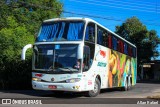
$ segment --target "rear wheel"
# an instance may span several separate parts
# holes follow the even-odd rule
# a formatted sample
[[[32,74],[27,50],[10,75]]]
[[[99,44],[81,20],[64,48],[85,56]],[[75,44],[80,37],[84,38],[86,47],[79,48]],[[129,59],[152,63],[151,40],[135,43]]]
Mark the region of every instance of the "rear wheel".
[[[132,78],[129,78],[128,81],[128,89],[129,91],[132,87]]]
[[[124,86],[122,87],[122,91],[128,91],[128,79],[126,78]]]
[[[87,92],[87,96],[92,97],[93,97],[97,96],[100,92],[100,82],[98,78],[97,77],[94,83],[94,89],[90,91]]]

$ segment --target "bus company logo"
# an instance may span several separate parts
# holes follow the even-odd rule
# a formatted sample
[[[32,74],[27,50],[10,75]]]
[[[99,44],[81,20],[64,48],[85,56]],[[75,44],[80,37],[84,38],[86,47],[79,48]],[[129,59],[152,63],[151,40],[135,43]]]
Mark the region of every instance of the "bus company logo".
[[[55,81],[55,79],[53,78],[51,78],[51,81]]]
[[[98,62],[97,66],[102,67],[106,67],[107,64],[102,62]]]
[[[11,99],[2,99],[2,104],[11,104]]]
[[[106,52],[102,50],[100,50],[100,54],[104,59],[106,56]]]

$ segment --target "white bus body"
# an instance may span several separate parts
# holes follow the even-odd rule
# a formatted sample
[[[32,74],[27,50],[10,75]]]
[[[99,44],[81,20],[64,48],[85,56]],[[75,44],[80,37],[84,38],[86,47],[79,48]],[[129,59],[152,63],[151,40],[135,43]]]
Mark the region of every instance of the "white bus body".
[[[111,31],[98,23],[88,18],[55,18],[57,19],[52,19],[44,21],[41,28],[35,43],[32,47],[30,44],[28,48],[33,48],[33,57],[32,70],[33,68],[32,77],[32,85],[33,89],[40,90],[65,91],[80,92],[87,91],[89,96],[93,97],[99,95],[100,89],[116,87],[121,87],[125,89],[123,90],[128,90],[132,86],[136,84],[137,67],[136,62],[137,64],[136,53],[136,46],[127,41]],[[23,61],[25,58],[26,47],[22,52]],[[75,68],[79,60],[79,68]],[[121,47],[117,44],[121,41]],[[112,39],[107,39],[110,35]]]

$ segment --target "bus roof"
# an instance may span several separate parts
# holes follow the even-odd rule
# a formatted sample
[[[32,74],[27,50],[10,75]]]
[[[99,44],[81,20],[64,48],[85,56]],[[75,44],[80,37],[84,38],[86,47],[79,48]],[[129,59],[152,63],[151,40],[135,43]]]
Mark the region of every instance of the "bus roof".
[[[45,23],[46,22],[50,22],[62,20],[62,21],[65,20],[63,21],[67,20],[65,21],[70,20],[82,20],[88,22],[86,23],[91,22],[92,22],[100,26],[108,31],[113,34],[117,37],[131,45],[135,47],[136,47],[136,46],[123,38],[117,34],[105,27],[99,23],[94,20],[90,19],[90,18],[76,17],[68,17],[64,18],[55,18],[42,21]]]

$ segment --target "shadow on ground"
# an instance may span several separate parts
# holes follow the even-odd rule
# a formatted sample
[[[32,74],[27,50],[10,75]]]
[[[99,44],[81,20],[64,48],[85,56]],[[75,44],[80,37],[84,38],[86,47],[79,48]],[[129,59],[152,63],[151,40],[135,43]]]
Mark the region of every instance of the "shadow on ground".
[[[76,98],[84,96],[84,94],[82,93],[78,93],[64,92],[54,91],[56,92],[48,91],[34,90],[0,90],[0,94],[1,93],[11,94],[9,96],[12,98],[16,98],[14,97],[18,98],[18,94],[22,94],[20,96],[21,99],[23,95],[28,95],[25,97],[30,98],[36,97],[40,97],[44,98],[42,97],[47,98]],[[4,97],[2,96],[0,96],[0,97]],[[16,94],[17,96],[14,95]],[[13,97],[12,95],[13,93]]]
[[[24,94],[24,97],[31,98],[35,97],[48,98],[64,98],[62,99],[75,98],[85,97],[87,96],[86,92],[76,92],[78,93],[73,92],[69,92],[53,91],[49,91],[33,90],[0,90],[0,93],[3,93],[10,94],[10,97],[15,98],[15,97],[18,98],[18,93],[19,94],[21,94],[20,97],[21,98],[22,98]],[[113,88],[111,89],[103,89],[101,90],[101,94],[109,93],[111,92],[118,91],[122,91],[118,88]],[[0,96],[0,97],[4,97],[2,96]],[[13,97],[12,95],[13,93]],[[16,94],[17,96],[15,96]]]
[[[138,80],[137,83],[145,83],[156,84],[160,84],[160,80]]]

